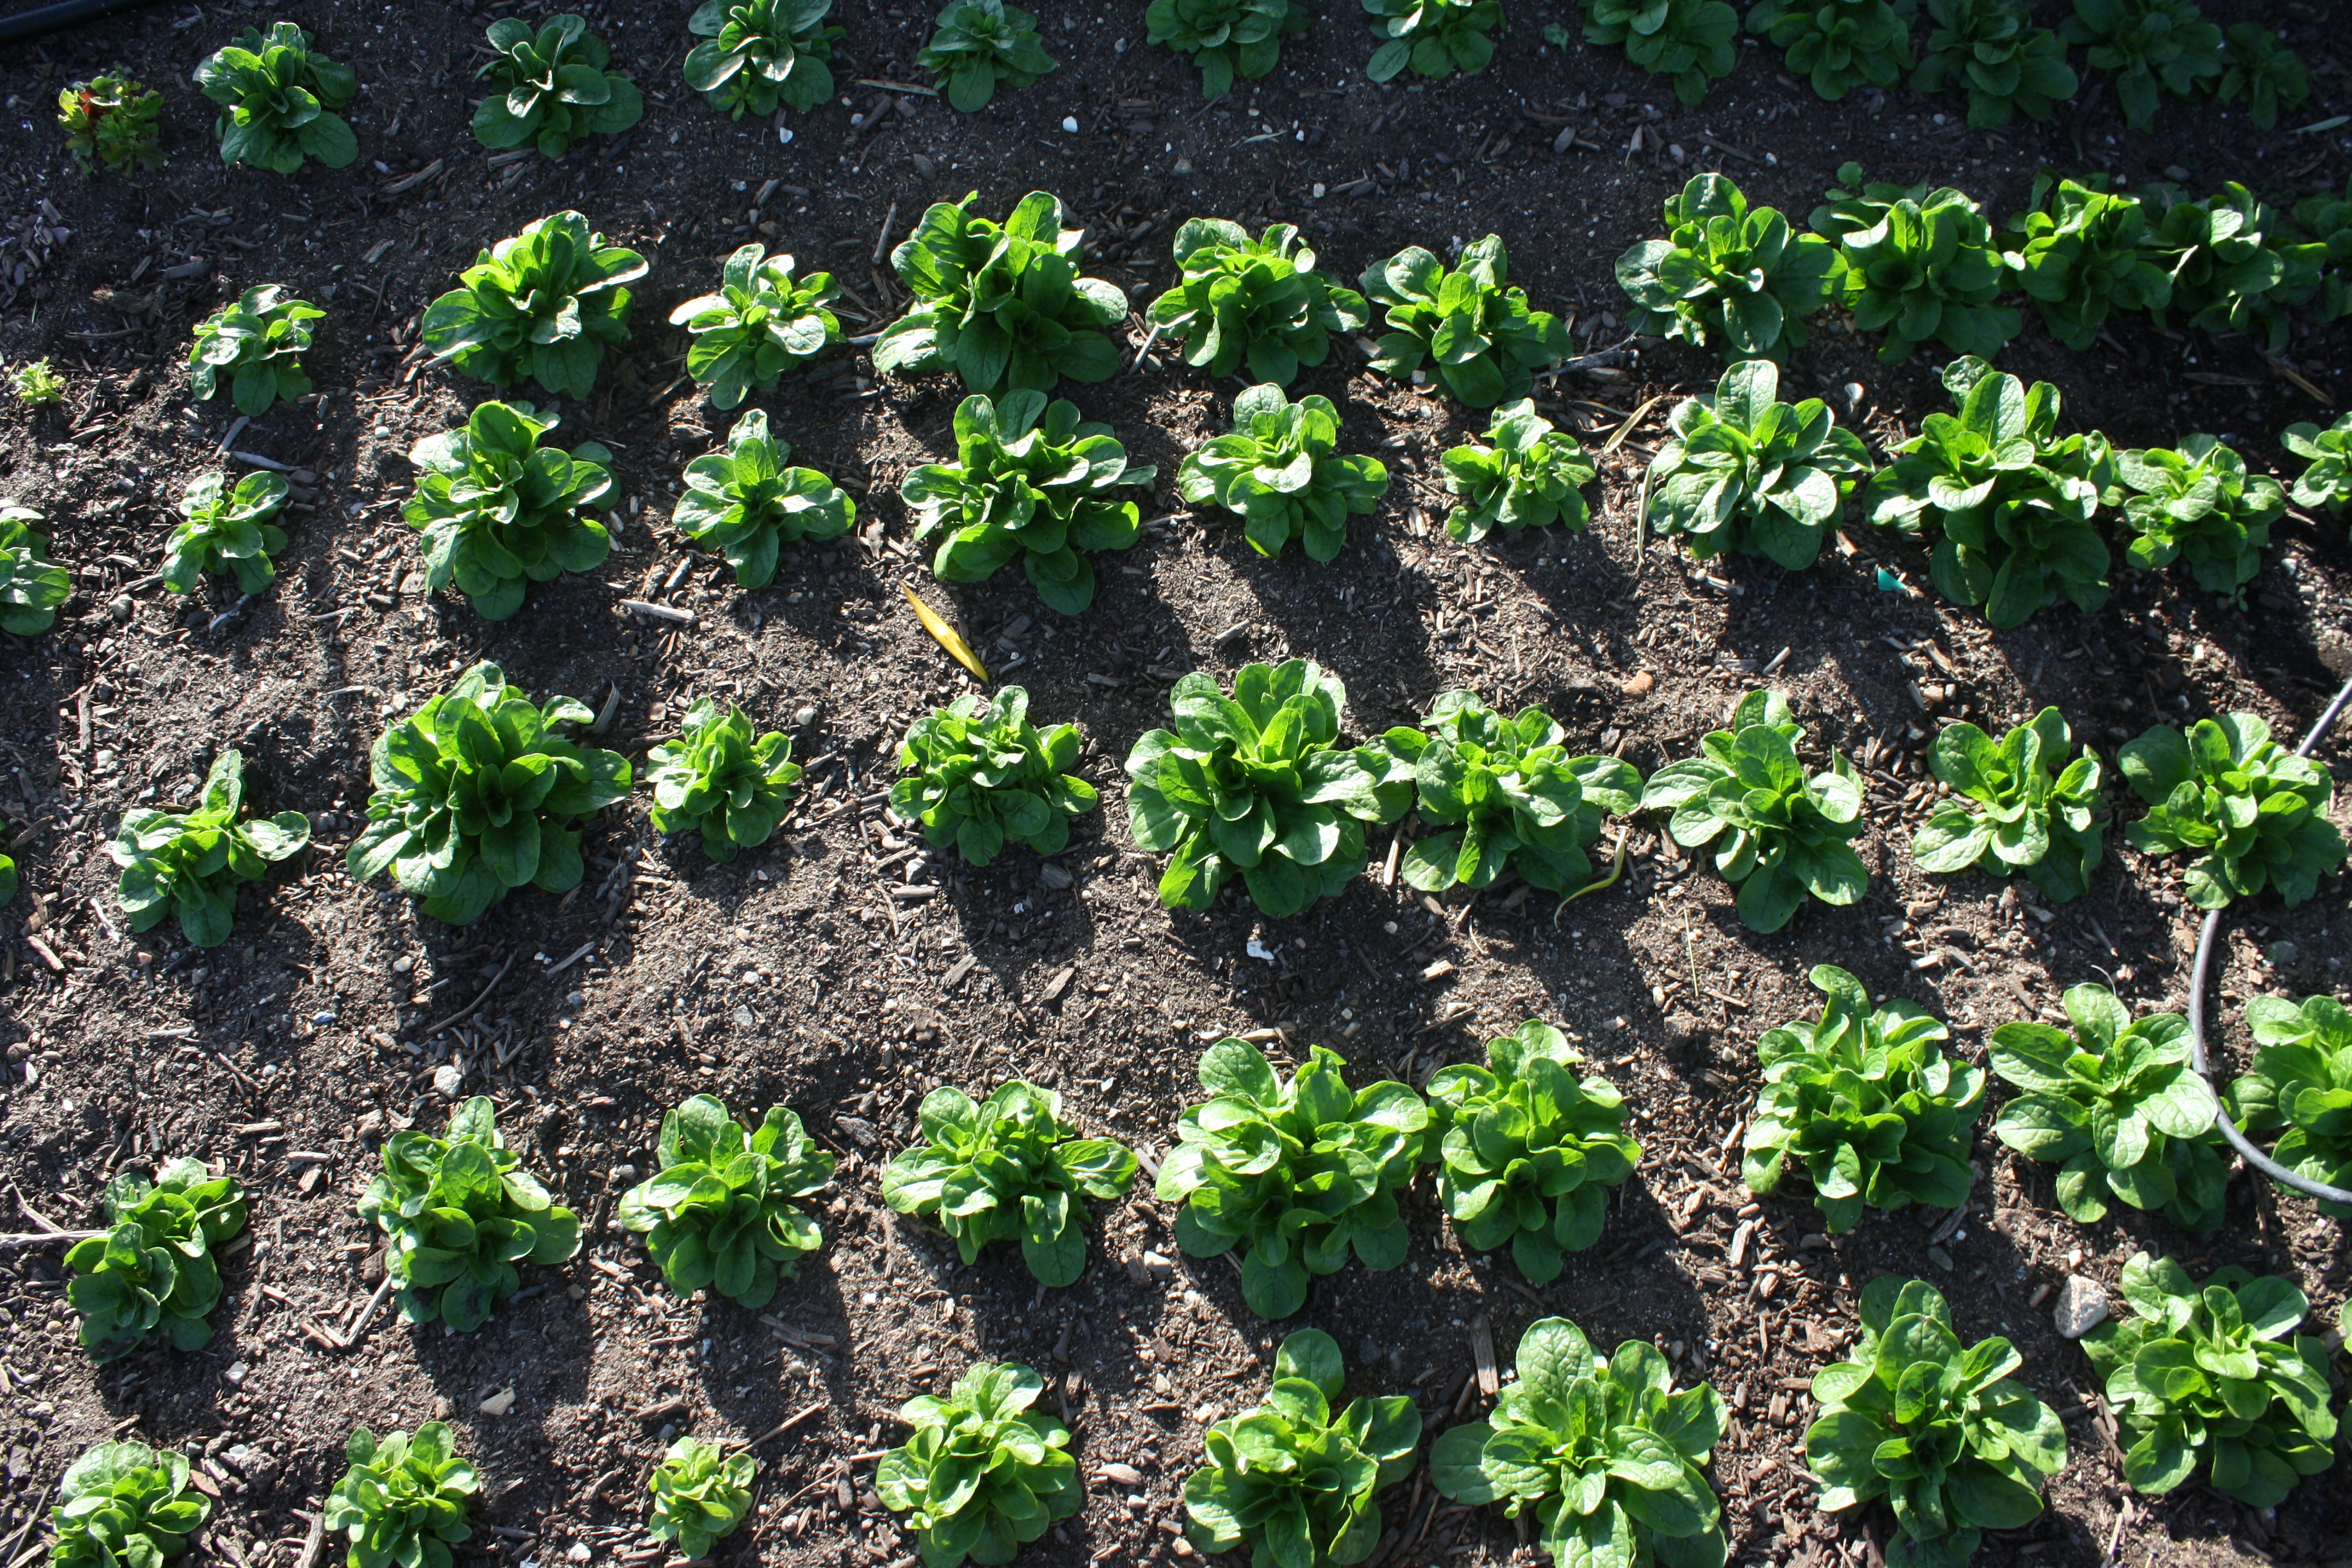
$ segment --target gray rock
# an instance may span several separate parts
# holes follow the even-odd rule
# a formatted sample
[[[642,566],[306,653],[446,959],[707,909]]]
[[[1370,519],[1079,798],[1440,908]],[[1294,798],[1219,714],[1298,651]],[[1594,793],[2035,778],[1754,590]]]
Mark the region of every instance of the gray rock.
[[[2108,1317],[2109,1307],[2102,1290],[2094,1281],[2079,1275],[2070,1275],[2060,1287],[2053,1312],[2053,1322],[2058,1333],[2069,1340],[2078,1340]]]
[[[457,1097],[463,1077],[455,1064],[444,1064],[436,1069],[433,1079],[435,1089],[445,1098],[453,1099]]]

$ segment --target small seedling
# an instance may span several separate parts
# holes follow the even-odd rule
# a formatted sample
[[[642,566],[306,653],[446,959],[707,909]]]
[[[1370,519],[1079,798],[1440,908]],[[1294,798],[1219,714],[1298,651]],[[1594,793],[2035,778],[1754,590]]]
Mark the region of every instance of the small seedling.
[[[776,113],[779,104],[805,112],[833,94],[835,79],[828,63],[834,43],[845,35],[844,27],[825,22],[834,0],[706,0],[687,21],[688,34],[705,40],[688,50],[683,67],[687,85],[704,95],[711,105],[739,121],[747,113],[764,118]]]
[[[184,938],[194,947],[218,946],[232,931],[239,885],[263,879],[269,864],[289,859],[309,846],[311,829],[306,816],[290,810],[265,819],[243,819],[243,755],[232,747],[222,752],[211,764],[197,810],[184,815],[138,805],[125,811],[109,854],[122,869],[116,896],[133,931],[146,931],[173,915]]]
[[[954,1241],[962,1262],[970,1266],[991,1241],[1018,1239],[1028,1271],[1045,1287],[1066,1287],[1077,1281],[1086,1263],[1086,1197],[1109,1201],[1124,1195],[1139,1170],[1135,1154],[1114,1140],[1076,1138],[1076,1126],[1061,1119],[1061,1095],[1015,1079],[977,1102],[958,1087],[943,1086],[928,1094],[917,1112],[922,1143],[896,1156],[882,1173],[882,1196],[898,1212],[934,1219]]]
[[[747,1451],[728,1455],[719,1447],[686,1436],[669,1445],[647,1482],[653,1503],[648,1521],[648,1533],[654,1540],[672,1543],[688,1561],[705,1560],[717,1542],[736,1532],[751,1510],[757,1462]]]
[[[519,1260],[546,1266],[564,1261],[579,1251],[581,1226],[574,1212],[552,1202],[540,1180],[520,1166],[520,1156],[504,1146],[490,1099],[476,1096],[455,1108],[446,1139],[412,1128],[396,1132],[383,1145],[383,1168],[358,1199],[357,1215],[386,1236],[385,1264],[404,1317],[413,1322],[443,1321],[457,1331],[471,1331],[486,1321],[493,1307],[520,1289]]]
[[[674,1291],[687,1299],[706,1287],[755,1312],[772,1301],[781,1278],[797,1278],[799,1261],[823,1246],[824,1235],[807,1205],[833,1179],[835,1159],[809,1138],[794,1110],[771,1107],[755,1133],[733,1119],[719,1098],[701,1093],[665,1113],[657,1144],[658,1173],[623,1194],[615,1223],[646,1237],[647,1251]]]
[[[562,158],[575,142],[595,133],[616,134],[636,125],[644,114],[642,93],[626,76],[608,70],[610,49],[578,14],[551,16],[537,26],[510,16],[491,21],[486,32],[493,56],[474,73],[489,89],[472,118],[472,133],[483,146],[498,151],[533,144],[548,158]]]
[[[1056,855],[1067,847],[1071,818],[1097,809],[1099,795],[1092,784],[1070,771],[1077,763],[1081,742],[1075,726],[1065,723],[1041,731],[1027,720],[1028,692],[1019,686],[1005,686],[990,699],[972,692],[914,722],[900,748],[898,763],[905,775],[891,787],[891,810],[903,820],[921,823],[928,842],[939,848],[952,847],[967,864],[985,868],[1010,844],[1020,844],[1041,857]]]
[[[11,386],[16,397],[27,406],[38,408],[59,405],[63,401],[67,387],[64,378],[55,373],[48,359],[29,362],[11,373]]]
[[[472,667],[446,692],[378,738],[370,754],[374,792],[367,805],[368,824],[347,850],[346,868],[356,881],[368,881],[390,869],[402,889],[423,900],[424,913],[453,924],[468,923],[522,885],[561,893],[579,885],[585,872],[576,824],[628,795],[633,771],[625,756],[576,744],[554,733],[557,724],[593,722],[594,712],[573,698],[557,695],[537,709],[490,663]]]
[[[951,0],[937,14],[935,33],[917,55],[917,64],[940,80],[950,107],[963,112],[975,112],[991,102],[1000,81],[1014,89],[1024,89],[1059,66],[1043,47],[1033,14],[1000,0]]]
[[[185,1158],[163,1162],[151,1179],[135,1169],[113,1176],[102,1192],[109,1222],[105,1233],[79,1241],[66,1252],[67,1299],[80,1317],[79,1343],[96,1363],[110,1362],[139,1349],[158,1334],[179,1352],[197,1351],[210,1342],[215,1330],[207,1320],[223,1292],[215,1249],[246,1228],[247,1197],[233,1175],[215,1175],[200,1162]]]
[[[1254,1563],[1272,1568],[1316,1568],[1362,1562],[1382,1536],[1382,1512],[1374,1494],[1411,1475],[1418,1452],[1423,1416],[1406,1395],[1357,1399],[1341,1407],[1345,1372],[1337,1342],[1320,1329],[1303,1329],[1286,1337],[1276,1352],[1272,1385],[1258,1406],[1212,1424],[1202,1435],[1203,1463],[1185,1482],[1186,1537],[1202,1553],[1235,1552],[1249,1543]]]
[[[233,574],[240,593],[250,595],[265,591],[277,575],[272,558],[287,549],[289,537],[274,521],[291,489],[283,477],[265,472],[249,473],[231,490],[223,473],[199,475],[178,505],[184,520],[175,526],[165,545],[162,581],[167,591],[182,594],[192,592],[199,579],[209,574]]]
[[[755,737],[749,715],[732,704],[722,713],[714,699],[703,697],[691,705],[674,740],[656,745],[649,754],[646,778],[656,795],[648,818],[656,831],[666,834],[699,833],[706,856],[715,862],[730,862],[742,850],[766,844],[791,806],[803,769],[790,760],[791,740],[777,731]]]
[[[309,159],[330,170],[347,167],[357,159],[357,136],[338,112],[357,94],[357,79],[352,69],[311,50],[309,34],[292,22],[278,21],[265,34],[251,30],[206,58],[196,69],[194,79],[205,97],[224,107],[215,127],[222,161],[291,175]]]

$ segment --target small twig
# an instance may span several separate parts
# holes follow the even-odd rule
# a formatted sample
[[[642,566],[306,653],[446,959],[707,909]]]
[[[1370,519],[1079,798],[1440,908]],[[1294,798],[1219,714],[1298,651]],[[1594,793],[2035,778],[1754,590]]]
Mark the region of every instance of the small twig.
[[[15,1550],[45,1517],[39,1505],[47,1499],[51,1489],[46,1486],[31,1500],[26,1521],[9,1541],[5,1547],[0,1547],[0,1557],[5,1557]]]
[[[855,84],[871,87],[895,92],[909,92],[934,98],[939,96],[938,89],[927,87],[873,79],[853,79]]]
[[[229,456],[238,461],[253,467],[281,474],[293,473],[297,465],[285,463],[267,457],[240,450],[229,451]]]
[[[66,1227],[59,1226],[34,1208],[23,1196],[20,1189],[12,1184],[11,1191],[21,1211],[33,1224],[47,1233],[60,1235],[65,1233]]]
[[[561,973],[593,952],[597,944],[595,940],[592,940],[566,957],[551,965],[547,972],[549,977]]]
[[[894,226],[899,205],[895,198],[890,205],[878,232],[871,256],[872,264],[878,267],[887,252],[889,237]]]
[[[250,422],[250,416],[240,415],[233,423],[215,449],[215,456],[227,451],[237,437]]]
[[[427,1038],[467,1018],[487,1001],[511,967],[520,952],[519,948],[510,952],[497,973],[476,998],[465,1007],[421,1031],[423,1038]]]
[[[1141,365],[1155,345],[1162,329],[1161,323],[1154,321],[1144,341],[1127,368],[1130,373]]]
[[[393,1281],[388,1270],[385,1277],[369,1300],[362,1309],[350,1328],[339,1336],[343,1349],[348,1349],[356,1344],[360,1336],[389,1294]]]
[[[74,1242],[106,1236],[107,1232],[100,1230],[51,1230],[0,1235],[0,1249],[30,1247],[54,1242]]]
[[[684,625],[693,625],[697,619],[695,613],[689,610],[634,599],[619,600],[619,607],[624,610]]]
[[[809,1405],[772,1428],[743,1444],[734,1451],[739,1454],[748,1452],[772,1438],[782,1435],[822,1412],[826,1406],[821,1403]]]

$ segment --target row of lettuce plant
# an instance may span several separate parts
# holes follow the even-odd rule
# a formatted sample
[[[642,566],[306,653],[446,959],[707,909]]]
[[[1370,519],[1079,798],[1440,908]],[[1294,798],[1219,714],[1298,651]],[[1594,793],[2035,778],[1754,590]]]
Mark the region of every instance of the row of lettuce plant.
[[[1801,234],[1774,207],[1752,206],[1735,183],[1718,174],[1698,174],[1663,205],[1665,237],[1635,244],[1617,260],[1616,276],[1633,305],[1630,325],[1740,357],[1780,358],[1807,341],[1807,320],[1832,305],[1846,309],[1862,330],[1885,333],[1881,360],[1899,362],[1927,342],[1988,359],[2022,329],[2022,311],[2005,299],[2021,295],[2036,308],[2053,336],[2076,351],[2088,349],[2109,322],[2136,311],[2158,325],[2252,333],[2274,355],[2288,343],[2294,310],[2308,306],[2322,322],[2352,310],[2352,193],[2308,196],[2287,214],[2234,182],[2201,201],[2166,183],[2137,195],[2109,189],[2104,177],[2037,177],[2028,207],[1998,231],[1975,199],[1954,188],[1864,182],[1859,163],[1848,163]]]
[[[1677,1364],[1653,1344],[1628,1339],[1607,1356],[1569,1319],[1545,1316],[1526,1327],[1491,1413],[1448,1426],[1429,1447],[1428,1474],[1439,1495],[1458,1505],[1535,1515],[1541,1547],[1559,1561],[1706,1564],[1726,1560],[1722,1507],[1706,1470],[1728,1427],[1726,1403],[1706,1381],[1677,1388]],[[1852,1517],[1884,1499],[1895,1530],[1885,1553],[1893,1568],[1961,1568],[1988,1531],[2020,1529],[2042,1513],[2044,1487],[2068,1466],[2068,1444],[2058,1415],[2020,1379],[2024,1359],[2006,1338],[1963,1342],[1942,1294],[1923,1282],[1886,1274],[1862,1291],[1853,1343],[1815,1375],[1804,1456],[1823,1511]],[[2123,1315],[2087,1335],[2083,1348],[2116,1412],[2126,1482],[2141,1495],[2162,1496],[2198,1478],[2251,1507],[2275,1508],[2302,1478],[2329,1469],[2336,1429],[2325,1340],[2303,1331],[2310,1303],[2290,1281],[2224,1268],[2200,1287],[2178,1262],[2140,1253],[2122,1271]],[[1262,1401],[1202,1433],[1202,1462],[1183,1486],[1187,1538],[1202,1552],[1252,1550],[1261,1565],[1315,1568],[1361,1562],[1384,1534],[1380,1493],[1420,1468],[1424,1416],[1408,1394],[1343,1399],[1347,1371],[1336,1341],[1310,1327],[1283,1339]],[[1084,1503],[1068,1427],[1037,1408],[1045,1381],[1021,1363],[976,1363],[943,1395],[918,1394],[897,1413],[907,1436],[880,1456],[874,1492],[913,1532],[933,1568],[1003,1563]],[[354,1431],[323,1517],[355,1568],[399,1562],[445,1568],[472,1531],[468,1508],[481,1478],[443,1423],[407,1432]],[[68,1469],[52,1518],[58,1568],[178,1556],[212,1510],[180,1452],[120,1440],[89,1449]],[[757,1465],[748,1454],[688,1436],[672,1443],[649,1475],[649,1534],[696,1561],[740,1527],[753,1507]]]
[[[1745,29],[1784,51],[1787,66],[1825,100],[1838,102],[1858,89],[1886,89],[1904,79],[1922,93],[1965,93],[1970,128],[2006,126],[2018,114],[2046,122],[2057,103],[2074,99],[2083,80],[2067,58],[2070,46],[2083,47],[2087,66],[2106,75],[2130,129],[2150,125],[2162,96],[2246,103],[2248,116],[2265,131],[2310,98],[2309,73],[2278,33],[2252,22],[2235,24],[2224,34],[2192,0],[2077,0],[2059,29],[2037,25],[2030,0],[1925,0],[1929,32],[1924,49],[1915,52],[1912,34],[1921,8],[1910,0],[1760,0],[1747,10]],[[1727,0],[1583,0],[1583,36],[1595,45],[1622,46],[1634,66],[1672,78],[1676,95],[1686,107],[1701,103],[1710,82],[1730,75],[1737,63],[1741,16]],[[1567,26],[1547,26],[1546,40],[1565,49],[1570,38]]]

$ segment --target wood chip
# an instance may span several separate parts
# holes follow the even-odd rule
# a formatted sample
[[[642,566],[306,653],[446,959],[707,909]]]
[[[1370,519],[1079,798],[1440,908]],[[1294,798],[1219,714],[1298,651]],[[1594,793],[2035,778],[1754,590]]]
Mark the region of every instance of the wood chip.
[[[942,977],[940,984],[942,991],[951,991],[966,978],[977,964],[976,955],[968,953],[954,963]]]
[[[1041,1001],[1049,1005],[1057,1002],[1066,991],[1076,973],[1076,966],[1066,966],[1050,979],[1041,996]]]
[[[1499,1391],[1500,1384],[1490,1319],[1483,1310],[1473,1318],[1470,1326],[1470,1335],[1478,1386],[1484,1397],[1494,1398]]]

